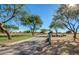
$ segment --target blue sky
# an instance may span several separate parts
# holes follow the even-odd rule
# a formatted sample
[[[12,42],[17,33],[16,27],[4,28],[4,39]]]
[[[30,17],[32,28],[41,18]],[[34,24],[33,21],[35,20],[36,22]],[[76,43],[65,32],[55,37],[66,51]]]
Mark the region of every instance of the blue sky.
[[[27,7],[29,11],[31,14],[40,16],[43,22],[43,24],[41,28],[46,28],[47,29],[50,24],[52,20],[52,18],[55,13],[55,12],[59,6],[60,5],[56,5],[52,4],[53,5],[49,4],[29,4],[31,5],[27,5]],[[20,29],[21,31],[25,29],[21,29]],[[22,28],[22,26],[20,27]],[[24,28],[24,27],[23,26],[23,28]]]
[[[49,29],[48,28],[52,20],[53,16],[58,8],[59,8],[60,5],[56,4],[29,4],[31,5],[27,5],[27,7],[29,11],[31,14],[40,16],[43,22],[43,24],[41,28]],[[23,29],[21,25],[20,27],[20,31],[23,31],[27,29],[28,28],[23,27]],[[63,31],[65,30],[60,30],[59,28],[59,31]]]
[[[60,5],[56,5],[44,4],[40,4],[42,5],[38,4],[38,5],[34,4],[33,5],[29,5],[28,7],[30,11],[33,15],[39,15],[41,18],[43,22],[43,24],[42,28],[48,28],[48,25],[49,27],[51,20],[52,22],[52,18],[55,13],[55,12],[59,6]]]

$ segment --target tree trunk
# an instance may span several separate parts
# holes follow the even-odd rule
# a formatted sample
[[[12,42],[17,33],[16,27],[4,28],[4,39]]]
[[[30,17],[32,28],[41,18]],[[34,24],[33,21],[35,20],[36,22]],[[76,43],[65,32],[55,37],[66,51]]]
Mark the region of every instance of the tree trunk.
[[[73,36],[74,42],[75,40],[77,37],[76,38],[77,33],[75,31]]]
[[[33,27],[32,32],[32,36],[35,36],[35,28],[36,26],[34,20],[33,22]]]
[[[10,33],[2,26],[4,25],[0,23],[0,27],[1,31],[6,33],[9,40],[11,40],[11,38]]]
[[[34,36],[35,32],[34,34],[34,29],[32,32],[32,36]]]
[[[55,29],[56,33],[56,37],[58,34],[58,33],[57,29]]]
[[[32,36],[34,36],[34,32],[32,32]]]

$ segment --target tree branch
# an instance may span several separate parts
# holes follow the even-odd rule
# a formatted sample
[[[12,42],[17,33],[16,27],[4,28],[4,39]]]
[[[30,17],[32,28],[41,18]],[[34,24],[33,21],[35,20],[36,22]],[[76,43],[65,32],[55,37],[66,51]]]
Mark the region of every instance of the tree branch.
[[[15,10],[16,12],[15,8],[15,4],[14,6],[13,13],[11,17],[1,23],[6,23],[7,22],[13,18],[15,17]]]
[[[79,25],[78,25],[76,29],[76,33],[78,31]]]
[[[71,27],[71,25],[69,21],[65,21],[65,23],[67,23],[67,25],[66,24],[64,24],[67,29],[69,29],[69,30],[74,32],[73,28]],[[68,25],[68,26],[67,26]]]
[[[65,27],[71,31],[71,30],[65,23],[64,25]]]
[[[7,22],[13,18],[16,16],[14,16],[15,12],[13,12],[13,15],[8,19],[1,23],[6,23]]]

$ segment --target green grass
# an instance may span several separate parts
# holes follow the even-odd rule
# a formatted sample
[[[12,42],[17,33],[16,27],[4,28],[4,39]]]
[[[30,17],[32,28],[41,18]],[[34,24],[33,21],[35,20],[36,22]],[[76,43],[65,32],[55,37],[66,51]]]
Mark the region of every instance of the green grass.
[[[8,37],[4,35],[0,35],[0,44],[9,43],[10,43],[22,40],[26,40],[33,37],[31,36],[33,35],[12,35],[12,40],[8,40],[7,38]]]

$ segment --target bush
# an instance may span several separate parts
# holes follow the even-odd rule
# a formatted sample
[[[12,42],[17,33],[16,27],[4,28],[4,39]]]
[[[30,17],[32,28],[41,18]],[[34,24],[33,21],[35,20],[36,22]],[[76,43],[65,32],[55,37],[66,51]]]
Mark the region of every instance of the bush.
[[[73,33],[71,31],[67,31],[66,33]]]
[[[30,33],[32,31],[28,30],[23,32],[27,33]]]
[[[49,30],[46,29],[41,29],[41,32],[39,33],[47,33],[45,32]]]

